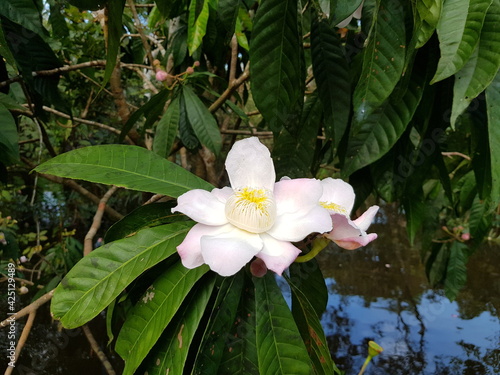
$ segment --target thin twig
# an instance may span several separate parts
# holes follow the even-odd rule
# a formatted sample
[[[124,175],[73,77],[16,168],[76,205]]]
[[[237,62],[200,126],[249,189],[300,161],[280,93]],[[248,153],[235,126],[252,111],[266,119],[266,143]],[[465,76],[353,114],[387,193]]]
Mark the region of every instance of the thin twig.
[[[459,156],[469,161],[472,159],[468,156],[462,153],[458,152],[442,152],[441,154],[444,156],[450,157],[451,158],[453,156]]]
[[[219,109],[232,94],[233,92],[249,78],[249,64],[247,64],[245,70],[239,78],[229,82],[229,84],[227,88],[217,100],[209,107],[209,112],[213,113]]]
[[[15,352],[14,364],[16,363],[18,359],[22,349],[24,345],[25,344],[30,332],[36,315],[36,309],[29,313],[29,316],[26,324],[23,329],[23,330],[16,347]],[[4,374],[4,375],[8,375],[12,374],[13,370],[14,370],[15,366],[11,366],[9,365],[6,370]]]
[[[238,44],[237,40],[236,35],[233,35],[231,42],[231,51],[232,49],[231,56],[230,66],[229,77],[229,82],[233,82],[236,78],[236,70],[238,58]]]
[[[96,353],[103,365],[106,371],[109,375],[115,375],[116,373],[112,367],[111,363],[109,361],[104,353],[99,346],[92,333],[87,325],[83,325],[82,327],[85,335],[91,346],[92,350]]]
[[[146,36],[144,33],[143,26],[137,12],[135,4],[133,0],[127,0],[127,4],[128,4],[133,15],[135,27],[140,35],[150,65],[154,65],[153,64],[154,59],[151,52],[151,48],[149,44]]]
[[[5,319],[4,321],[0,322],[0,328],[3,328],[9,325],[12,317],[16,320],[18,320],[36,310],[41,306],[47,302],[53,297],[54,289],[49,292],[45,294],[27,306],[15,313],[9,318]]]
[[[98,205],[98,208],[94,217],[93,222],[84,240],[84,248],[83,255],[85,256],[89,254],[93,250],[93,246],[92,242],[95,235],[100,227],[102,219],[103,214],[108,200],[111,196],[118,188],[117,186],[113,186],[107,191],[101,199]]]

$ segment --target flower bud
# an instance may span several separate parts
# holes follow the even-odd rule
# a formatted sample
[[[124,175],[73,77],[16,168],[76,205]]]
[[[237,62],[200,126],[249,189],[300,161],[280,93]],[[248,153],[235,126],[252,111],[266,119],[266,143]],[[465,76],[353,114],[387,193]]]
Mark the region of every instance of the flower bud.
[[[193,65],[196,67],[199,67],[200,66],[200,62],[199,61],[195,61]]]
[[[465,241],[466,241],[470,240],[471,236],[470,237],[470,233],[464,233],[461,235],[461,239]]]
[[[158,70],[156,73],[156,79],[161,82],[165,81],[168,77],[168,73],[162,70]]]
[[[250,270],[253,276],[258,277],[262,277],[266,274],[268,269],[267,269],[266,265],[262,259],[258,258],[256,258],[250,265]]]
[[[188,67],[186,70],[187,75],[188,74],[192,74],[194,73],[194,69],[192,67]]]

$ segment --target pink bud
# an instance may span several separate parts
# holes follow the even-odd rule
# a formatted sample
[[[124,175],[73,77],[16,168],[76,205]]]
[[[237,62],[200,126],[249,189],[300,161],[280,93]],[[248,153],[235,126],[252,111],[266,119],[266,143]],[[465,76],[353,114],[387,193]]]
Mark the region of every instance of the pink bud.
[[[199,61],[195,61],[193,65],[196,67],[199,67],[200,66],[200,62]]]
[[[192,74],[194,73],[194,69],[192,67],[188,67],[186,70],[187,75],[188,74]]]
[[[166,80],[168,76],[168,73],[162,70],[158,70],[156,73],[156,78],[157,80],[162,82]]]
[[[470,237],[470,233],[464,233],[461,235],[461,239],[465,241],[466,241],[470,240],[471,236]]]
[[[258,277],[263,277],[267,272],[267,268],[263,260],[259,258],[257,258],[251,263],[250,268],[250,270],[253,276]]]

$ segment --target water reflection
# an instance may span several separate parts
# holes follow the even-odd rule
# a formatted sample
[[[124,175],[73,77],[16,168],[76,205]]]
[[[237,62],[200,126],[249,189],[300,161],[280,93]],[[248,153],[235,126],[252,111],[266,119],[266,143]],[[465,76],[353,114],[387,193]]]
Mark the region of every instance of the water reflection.
[[[450,303],[442,291],[429,289],[418,251],[409,247],[403,224],[385,225],[380,224],[370,227],[379,234],[379,238],[368,247],[354,251],[346,251],[333,246],[321,253],[319,259],[329,291],[328,307],[322,319],[331,351],[339,367],[348,374],[357,374],[364,360],[368,341],[373,339],[384,348],[384,352],[374,360],[365,374],[377,375],[388,374],[455,374],[500,374],[500,280],[497,266],[500,262],[500,247],[486,245],[471,258],[468,265],[468,284],[456,301]],[[394,217],[389,222],[397,223]]]

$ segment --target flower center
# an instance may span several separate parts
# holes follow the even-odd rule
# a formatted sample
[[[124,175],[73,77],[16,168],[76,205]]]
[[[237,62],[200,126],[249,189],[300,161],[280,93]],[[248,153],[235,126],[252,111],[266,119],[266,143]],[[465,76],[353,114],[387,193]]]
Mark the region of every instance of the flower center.
[[[332,202],[320,202],[320,204],[321,206],[329,211],[331,211],[342,214],[348,216],[349,214],[346,209],[342,206],[334,203]]]
[[[225,213],[229,222],[239,228],[254,233],[263,233],[270,229],[274,224],[276,216],[276,205],[272,191],[265,189],[258,189],[246,187],[239,189],[235,189],[233,194],[227,201],[225,207]]]

